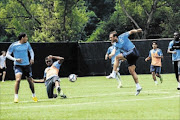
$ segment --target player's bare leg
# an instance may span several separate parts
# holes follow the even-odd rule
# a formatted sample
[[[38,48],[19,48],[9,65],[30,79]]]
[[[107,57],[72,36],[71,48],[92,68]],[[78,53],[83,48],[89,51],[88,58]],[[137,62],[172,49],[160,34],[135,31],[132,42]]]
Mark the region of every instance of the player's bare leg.
[[[117,70],[117,69],[119,65],[119,60],[127,60],[122,56],[124,55],[120,54],[116,56],[115,59],[115,60],[112,73],[111,75],[114,79],[115,78],[118,71]]]
[[[32,94],[32,98],[34,102],[37,102],[38,100],[35,94],[34,84],[33,81],[32,77],[26,77],[27,80],[29,84],[29,86],[31,90]]]
[[[161,84],[163,81],[162,76],[160,74],[156,74],[156,76],[160,78]]]
[[[18,103],[18,93],[20,85],[20,81],[21,81],[22,74],[18,73],[15,75],[16,80],[15,83],[15,95],[14,102],[17,103]]]
[[[60,97],[65,98],[66,98],[66,94],[65,96],[64,94],[60,87],[60,82],[59,81],[55,81],[55,84],[56,90],[59,96],[60,94]]]
[[[5,80],[6,72],[4,70],[2,77],[2,82],[6,81]]]
[[[136,83],[136,89],[137,91],[135,95],[138,95],[142,89],[140,85],[139,84],[137,73],[135,71],[136,66],[134,65],[132,65],[128,67],[129,71],[133,78],[135,83]]]
[[[156,86],[157,84],[158,86],[158,83],[156,79],[156,75],[155,72],[152,72],[152,76]]]

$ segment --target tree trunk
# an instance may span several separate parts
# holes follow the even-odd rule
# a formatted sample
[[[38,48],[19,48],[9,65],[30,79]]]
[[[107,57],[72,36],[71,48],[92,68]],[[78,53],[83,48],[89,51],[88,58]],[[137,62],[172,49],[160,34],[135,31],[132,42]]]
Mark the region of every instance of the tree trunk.
[[[156,11],[158,0],[154,0],[153,3],[153,4],[151,8],[150,14],[148,14],[148,18],[147,21],[143,35],[144,40],[146,38],[147,38],[150,26],[151,22],[153,18],[154,12]]]
[[[27,9],[23,2],[21,0],[17,0],[17,2],[19,2],[25,10],[26,11],[29,16],[30,14],[30,18],[33,18],[40,26],[41,24],[41,22],[34,17]]]

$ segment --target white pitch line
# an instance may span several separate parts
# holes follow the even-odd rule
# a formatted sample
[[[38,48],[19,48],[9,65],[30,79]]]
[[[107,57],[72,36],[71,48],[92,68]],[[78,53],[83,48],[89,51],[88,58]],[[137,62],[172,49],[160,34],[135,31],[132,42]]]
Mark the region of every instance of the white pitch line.
[[[104,94],[94,95],[90,95],[80,96],[68,97],[68,99],[77,98],[81,98],[96,97],[108,96],[117,95],[128,94],[132,94],[132,96],[134,92],[116,92],[118,93]],[[158,94],[167,94],[170,92],[158,92],[155,90],[151,91],[143,91],[143,93]],[[15,104],[12,102],[1,102],[0,105],[9,104]],[[40,99],[42,100],[38,100],[41,101],[51,101],[56,99]],[[28,103],[33,101],[20,101],[20,103]]]
[[[12,106],[14,107],[10,107],[2,108],[1,106],[1,110],[10,109],[20,109],[35,108],[44,108],[57,107],[61,107],[66,106],[64,107],[74,106],[93,104],[97,104],[104,103],[102,104],[107,103],[117,103],[122,102],[137,101],[144,101],[149,100],[147,101],[151,100],[166,99],[179,97],[179,95],[175,95],[177,96],[162,97],[150,98],[143,99],[139,99],[125,100],[112,101],[108,101],[94,102],[90,102],[80,103],[68,104],[54,105],[44,105],[30,106],[24,106],[18,107]]]

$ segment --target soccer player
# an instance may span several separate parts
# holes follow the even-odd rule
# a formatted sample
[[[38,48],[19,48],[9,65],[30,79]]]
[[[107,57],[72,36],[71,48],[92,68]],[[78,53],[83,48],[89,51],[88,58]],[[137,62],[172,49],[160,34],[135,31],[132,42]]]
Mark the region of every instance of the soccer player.
[[[2,82],[6,81],[5,80],[6,72],[6,52],[5,51],[1,51],[2,55],[0,57],[0,77],[2,74]]]
[[[66,98],[66,94],[65,96],[64,94],[60,87],[60,79],[58,75],[60,68],[60,67],[64,60],[64,58],[62,57],[49,55],[49,56],[45,58],[45,62],[48,67],[45,69],[44,74],[44,79],[42,80],[33,80],[33,82],[38,83],[44,83],[44,81],[46,86],[48,98],[56,98],[57,96],[58,95],[53,93],[54,87],[55,87],[58,94],[59,95],[63,98]],[[53,59],[57,60],[57,62],[56,60],[53,64]]]
[[[111,59],[111,63],[112,67],[112,69],[114,64],[115,58],[119,53],[120,55],[120,49],[116,50],[116,52],[114,56],[110,57],[109,58],[109,53],[110,55],[114,48],[115,50],[115,47],[114,47],[112,42],[111,41],[112,46],[109,47],[107,51],[105,56],[105,60],[109,59],[107,58]],[[122,84],[120,74],[121,73],[117,72],[117,76],[114,78],[116,79],[118,83],[118,87],[116,88],[121,88],[122,86]],[[112,78],[113,78],[111,74],[113,73],[110,74],[110,75],[105,78],[111,79]],[[119,65],[117,69],[118,69],[117,71],[119,71],[119,68],[121,63],[121,62],[120,60]]]
[[[20,85],[20,81],[21,81],[22,74],[24,74],[29,84],[29,86],[31,90],[32,94],[32,98],[34,102],[37,102],[38,100],[35,94],[34,84],[32,80],[32,71],[31,66],[34,62],[34,53],[32,48],[29,42],[28,43],[28,38],[26,33],[20,33],[18,37],[19,41],[12,43],[8,49],[6,56],[9,59],[13,61],[14,61],[14,65],[15,79],[16,79],[15,84],[15,93],[14,102],[17,103],[18,103],[18,93]],[[30,53],[31,58],[29,62],[28,51],[30,52]],[[12,52],[14,56],[14,57],[11,56]]]
[[[171,53],[172,55],[172,60],[174,65],[174,69],[176,77],[178,84],[177,90],[180,90],[180,33],[179,32],[175,32],[174,35],[174,40],[172,40],[169,44],[168,48],[167,53]]]
[[[162,64],[161,63],[161,59],[163,58],[163,54],[161,49],[159,49],[156,41],[153,41],[152,44],[152,48],[154,48],[149,51],[149,55],[145,60],[146,62],[151,59],[151,62],[150,71],[152,74],[153,79],[155,83],[155,85],[158,85],[158,83],[156,79],[156,76],[160,78],[161,84],[163,81],[163,80],[160,74],[161,72],[161,68]]]
[[[119,63],[119,60],[127,60],[129,67],[128,66],[129,71],[133,78],[135,82],[136,86],[136,94],[134,95],[138,95],[142,89],[142,88],[139,83],[137,73],[135,71],[136,66],[136,62],[139,57],[139,53],[134,44],[130,41],[128,37],[129,37],[129,35],[140,32],[142,32],[142,29],[133,29],[118,36],[116,31],[114,31],[110,32],[109,37],[109,39],[113,42],[115,42],[114,45],[116,47],[109,56],[114,56],[117,49],[121,49],[125,52],[121,53],[115,57],[115,62],[113,68],[112,76],[116,76],[117,72],[117,68]]]

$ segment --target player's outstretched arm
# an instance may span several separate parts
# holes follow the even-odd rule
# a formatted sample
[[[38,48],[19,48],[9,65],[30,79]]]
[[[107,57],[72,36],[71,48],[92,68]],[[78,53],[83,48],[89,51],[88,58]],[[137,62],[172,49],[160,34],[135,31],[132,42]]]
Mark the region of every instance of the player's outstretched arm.
[[[33,78],[33,82],[36,83],[44,83],[45,81],[45,79],[35,80]]]
[[[136,33],[142,32],[142,29],[140,28],[138,29],[134,29],[129,31],[129,33],[130,35]]]

